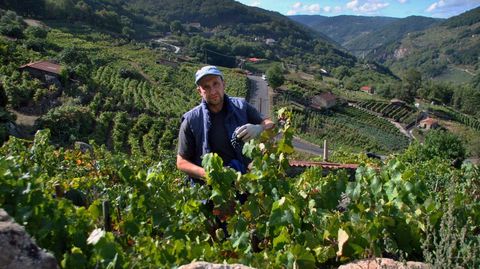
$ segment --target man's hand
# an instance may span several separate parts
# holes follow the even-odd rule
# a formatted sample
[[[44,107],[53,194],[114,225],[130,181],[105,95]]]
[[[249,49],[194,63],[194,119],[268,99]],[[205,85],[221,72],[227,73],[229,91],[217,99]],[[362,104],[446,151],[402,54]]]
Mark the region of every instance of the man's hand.
[[[264,129],[262,125],[258,124],[259,125],[250,124],[246,124],[240,127],[235,131],[237,135],[237,137],[241,139],[245,142],[251,139],[255,138],[261,134],[261,133]]]

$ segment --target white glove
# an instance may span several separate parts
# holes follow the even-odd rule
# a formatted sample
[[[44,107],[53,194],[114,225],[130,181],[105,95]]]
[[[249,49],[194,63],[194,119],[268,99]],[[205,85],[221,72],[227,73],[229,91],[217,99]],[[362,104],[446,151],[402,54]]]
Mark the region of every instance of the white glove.
[[[236,129],[237,138],[241,139],[245,142],[251,139],[258,137],[264,129],[260,124],[255,125],[253,124],[246,124]]]

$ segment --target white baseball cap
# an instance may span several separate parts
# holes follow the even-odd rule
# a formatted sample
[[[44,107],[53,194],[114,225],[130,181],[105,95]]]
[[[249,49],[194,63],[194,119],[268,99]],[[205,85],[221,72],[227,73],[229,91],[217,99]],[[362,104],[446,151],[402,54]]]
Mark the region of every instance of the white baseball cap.
[[[223,81],[223,75],[221,71],[215,66],[204,66],[196,72],[195,77],[195,82],[198,86],[198,82],[205,76],[210,75],[220,76],[222,79]]]

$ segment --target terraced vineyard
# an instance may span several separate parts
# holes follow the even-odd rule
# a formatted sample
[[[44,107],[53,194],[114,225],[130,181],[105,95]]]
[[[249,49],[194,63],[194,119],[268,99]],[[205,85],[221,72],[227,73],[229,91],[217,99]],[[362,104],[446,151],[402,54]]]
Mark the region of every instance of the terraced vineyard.
[[[351,107],[338,108],[335,112],[320,112],[312,110],[298,111],[294,111],[293,121],[298,135],[314,143],[321,144],[325,138],[334,148],[343,147],[359,151],[372,151],[382,153],[386,153],[403,149],[408,146],[409,142],[407,137],[399,132],[399,130],[387,120],[372,115],[359,109]]]
[[[415,109],[411,107],[405,105],[401,105],[389,103],[370,100],[371,101],[365,101],[358,103],[358,106],[374,112],[380,114],[381,116],[389,118],[401,123],[408,124],[414,121],[416,116]]]
[[[457,121],[470,127],[476,130],[476,131],[480,131],[480,121],[477,119],[471,116],[466,115],[462,113],[458,112],[453,109],[449,108],[445,108],[447,109],[449,114]]]

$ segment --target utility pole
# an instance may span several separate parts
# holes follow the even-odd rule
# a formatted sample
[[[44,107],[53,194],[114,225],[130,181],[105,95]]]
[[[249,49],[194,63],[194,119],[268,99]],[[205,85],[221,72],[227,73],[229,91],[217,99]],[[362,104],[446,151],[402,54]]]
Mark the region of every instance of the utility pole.
[[[324,162],[328,161],[328,148],[327,141],[325,138],[324,142],[323,153],[323,160]]]

